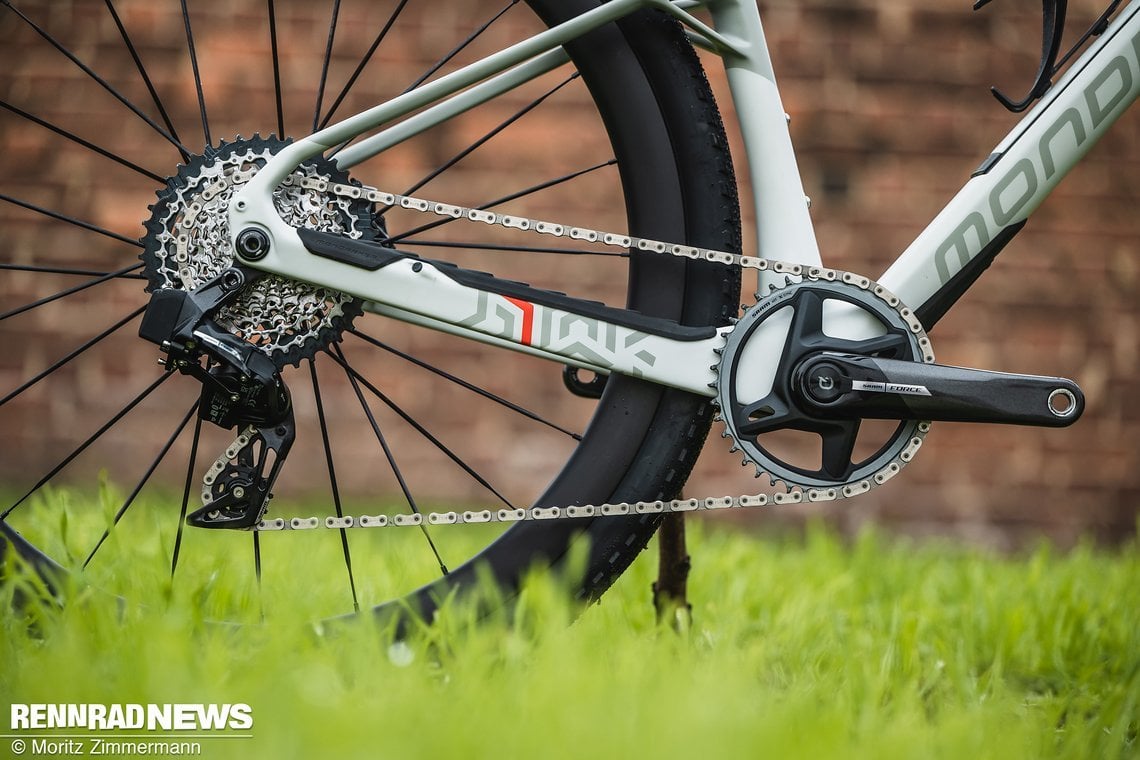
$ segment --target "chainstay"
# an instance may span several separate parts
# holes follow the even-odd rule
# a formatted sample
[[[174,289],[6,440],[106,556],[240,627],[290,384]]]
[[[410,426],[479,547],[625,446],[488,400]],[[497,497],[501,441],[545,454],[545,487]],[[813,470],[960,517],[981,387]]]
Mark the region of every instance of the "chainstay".
[[[906,445],[871,476],[826,488],[811,488],[776,478],[758,469],[756,475],[768,475],[772,486],[781,486],[787,490],[747,495],[566,506],[472,510],[385,515],[354,515],[263,519],[251,529],[260,532],[292,530],[413,527],[425,525],[481,524],[716,511],[808,502],[825,502],[858,497],[894,478],[915,455],[932,423],[920,422]],[[453,219],[461,219],[518,230],[623,248],[733,266],[813,281],[840,282],[870,293],[899,314],[915,337],[926,364],[935,361],[930,341],[917,317],[896,295],[868,277],[837,269],[789,262],[578,227],[392,193],[359,184],[345,184],[293,174],[284,179],[282,185],[299,184],[302,188]],[[243,436],[239,435],[211,469],[212,474],[222,469],[228,456],[239,450]],[[244,182],[254,173],[234,178]]]

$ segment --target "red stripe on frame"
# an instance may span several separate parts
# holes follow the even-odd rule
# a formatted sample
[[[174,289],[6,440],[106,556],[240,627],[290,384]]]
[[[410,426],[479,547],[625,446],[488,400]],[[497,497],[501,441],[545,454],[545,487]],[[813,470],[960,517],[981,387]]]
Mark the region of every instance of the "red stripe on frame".
[[[504,296],[504,298],[516,306],[522,311],[523,317],[523,321],[521,339],[522,344],[528,346],[532,345],[534,318],[534,304],[523,300]]]

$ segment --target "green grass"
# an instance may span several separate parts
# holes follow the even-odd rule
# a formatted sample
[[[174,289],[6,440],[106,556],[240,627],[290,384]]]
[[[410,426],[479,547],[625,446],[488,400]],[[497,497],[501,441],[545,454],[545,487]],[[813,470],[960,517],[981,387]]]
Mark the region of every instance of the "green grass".
[[[122,610],[100,593],[82,590],[62,609],[32,606],[24,616],[5,614],[0,639],[0,709],[12,702],[243,702],[254,708],[253,739],[205,739],[203,757],[574,757],[1110,758],[1140,756],[1140,555],[1135,544],[1109,553],[1084,546],[1062,554],[1044,546],[1022,556],[1004,557],[950,545],[912,544],[869,531],[850,543],[819,527],[798,538],[759,537],[698,522],[691,523],[693,626],[680,634],[656,624],[650,598],[656,556],[648,551],[599,604],[577,618],[555,578],[536,576],[514,611],[473,626],[471,612],[452,607],[402,649],[391,649],[384,633],[369,623],[316,630],[302,622],[321,606],[308,599],[320,585],[255,590],[201,566],[170,588],[159,560],[141,570],[109,563],[97,572],[131,579],[142,604]],[[266,623],[234,629],[204,622],[217,610],[253,611],[265,607]],[[344,572],[338,554],[293,553],[311,578]]]

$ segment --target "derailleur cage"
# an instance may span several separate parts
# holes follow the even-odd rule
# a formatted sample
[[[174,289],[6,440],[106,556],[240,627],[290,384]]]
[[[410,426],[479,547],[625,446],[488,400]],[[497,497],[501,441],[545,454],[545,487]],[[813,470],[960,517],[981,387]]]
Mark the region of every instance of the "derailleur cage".
[[[140,327],[140,336],[159,345],[166,357],[159,361],[169,370],[192,376],[202,383],[198,417],[222,428],[243,430],[235,443],[236,450],[227,451],[225,459],[233,460],[207,476],[207,504],[187,517],[189,525],[208,528],[251,528],[259,522],[267,507],[273,485],[295,438],[295,425],[289,392],[272,360],[253,345],[221,328],[212,318],[219,308],[233,300],[243,288],[262,275],[239,267],[229,267],[193,291],[165,288],[154,290]]]
[[[188,516],[187,521],[192,526],[204,528],[249,529],[262,520],[272,496],[272,489],[295,438],[295,424],[287,392],[282,384],[286,409],[285,416],[274,424],[261,427],[247,427],[239,436],[232,449],[226,452],[225,457],[234,460],[214,467],[206,477],[205,505]]]

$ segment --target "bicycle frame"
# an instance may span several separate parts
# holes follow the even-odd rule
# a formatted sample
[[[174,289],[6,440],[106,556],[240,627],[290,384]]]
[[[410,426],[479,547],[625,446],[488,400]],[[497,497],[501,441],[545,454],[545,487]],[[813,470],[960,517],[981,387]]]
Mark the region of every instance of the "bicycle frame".
[[[355,265],[313,255],[296,232],[275,214],[270,192],[303,161],[385,125],[384,129],[341,150],[334,158],[342,169],[349,168],[434,125],[568,62],[562,44],[646,6],[671,12],[687,26],[693,39],[722,57],[747,152],[748,175],[753,188],[759,257],[810,266],[822,264],[759,14],[754,0],[681,0],[615,0],[401,96],[314,133],[282,150],[237,194],[229,212],[234,247],[242,230],[258,229],[268,237],[269,249],[248,266],[352,294],[364,300],[369,311],[602,373],[619,372],[711,397],[722,330],[692,331],[682,335],[665,323],[611,319],[616,309],[599,315],[566,299],[555,304],[507,295],[455,278],[430,262],[399,256],[369,271]],[[1140,1],[1129,4],[976,170],[962,189],[878,280],[918,314],[928,328],[955,302],[1057,184],[1140,94]],[[827,333],[840,337],[865,336],[869,328],[866,316],[851,308],[828,313]],[[711,27],[688,13],[699,4],[711,13]]]

